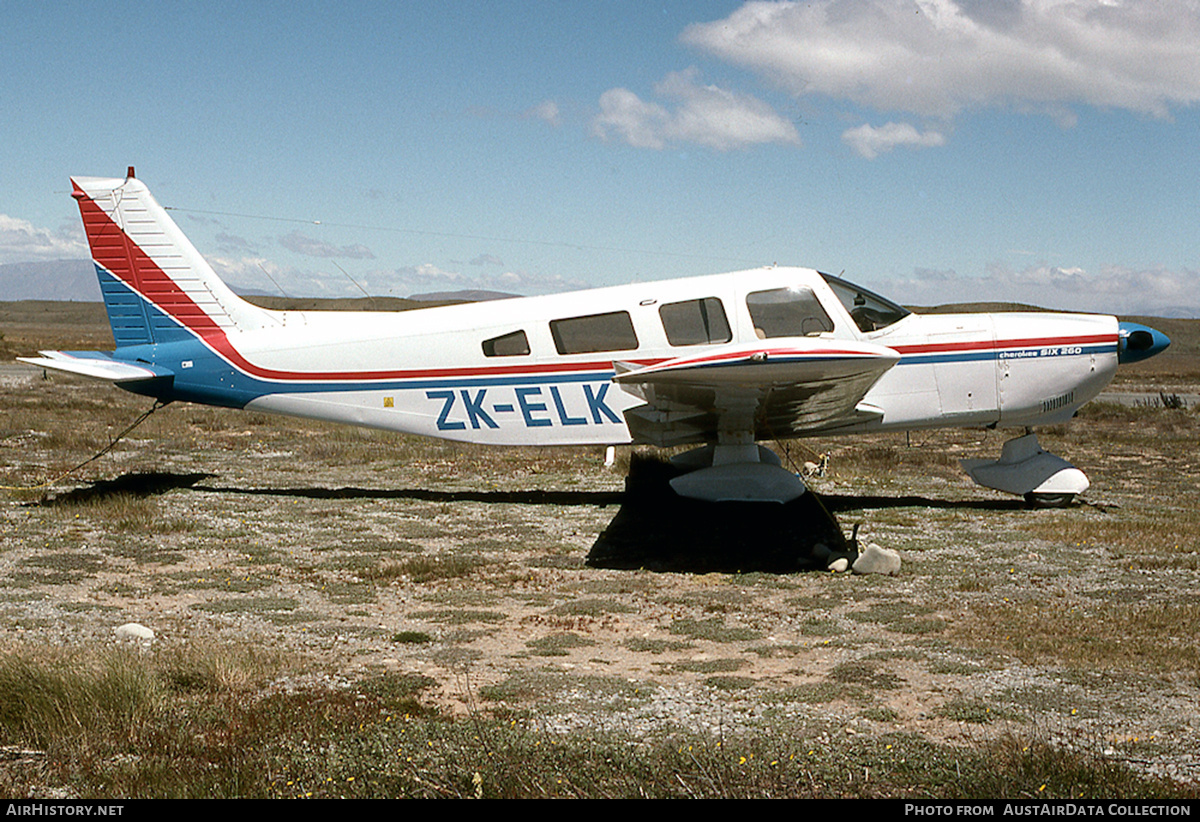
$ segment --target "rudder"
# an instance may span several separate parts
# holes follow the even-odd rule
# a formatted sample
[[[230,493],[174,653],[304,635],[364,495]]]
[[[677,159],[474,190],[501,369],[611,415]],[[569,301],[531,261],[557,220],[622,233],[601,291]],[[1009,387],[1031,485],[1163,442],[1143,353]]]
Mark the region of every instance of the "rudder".
[[[221,280],[143,184],[133,176],[132,166],[126,179],[72,177],[73,195],[78,203],[117,348],[219,335],[232,330],[252,330],[272,323],[271,312],[248,303],[235,295]]]

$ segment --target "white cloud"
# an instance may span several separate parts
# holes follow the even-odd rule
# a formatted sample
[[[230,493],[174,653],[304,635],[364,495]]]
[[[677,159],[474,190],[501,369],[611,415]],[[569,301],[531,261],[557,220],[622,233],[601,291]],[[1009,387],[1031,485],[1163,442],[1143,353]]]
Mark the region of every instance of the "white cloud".
[[[816,0],[802,3],[748,2],[724,20],[692,25],[681,35],[684,42],[725,60],[752,69],[798,96],[821,95],[882,111],[904,111],[931,117],[949,118],[964,109],[995,106],[1044,111],[1069,126],[1072,116],[1067,107],[1080,104],[1121,109],[1167,118],[1171,108],[1200,102],[1200,6],[1190,0],[1127,2],[1102,0]]]
[[[90,253],[86,243],[80,234],[63,232],[55,233],[47,229],[38,227],[27,221],[0,213],[0,263],[40,261],[45,260],[90,258]]]
[[[432,284],[447,285],[452,285],[456,287],[463,287],[470,281],[462,272],[445,270],[433,264],[426,263],[413,266],[408,266],[395,270],[394,274],[398,280],[405,283],[424,286]]]
[[[655,93],[674,102],[674,108],[642,100],[632,91],[622,88],[610,89],[602,94],[599,101],[601,112],[593,121],[592,132],[603,140],[614,136],[635,147],[661,149],[672,143],[692,143],[723,151],[765,143],[799,144],[799,137],[794,126],[761,100],[709,85],[701,85],[696,82],[698,73],[694,68],[670,74],[655,86]]]
[[[568,279],[558,275],[545,275],[509,269],[496,274],[483,273],[477,276],[471,276],[459,271],[446,270],[432,264],[423,264],[397,269],[381,278],[378,271],[366,276],[365,281],[370,282],[375,293],[390,293],[398,295],[443,290],[495,290],[529,294],[541,294],[588,287],[586,283]]]
[[[504,265],[503,260],[495,255],[483,253],[470,260],[470,265],[477,266],[489,265],[500,266]]]
[[[206,260],[221,280],[238,290],[253,290],[273,295],[279,295],[281,288],[288,296],[296,296],[304,293],[295,285],[307,276],[295,269],[282,267],[265,257],[247,255],[238,257],[216,256],[205,255]]]
[[[279,238],[280,245],[291,251],[308,256],[326,258],[375,259],[374,254],[367,248],[360,244],[338,247],[295,231]]]
[[[559,108],[556,102],[552,100],[546,100],[526,112],[526,116],[541,120],[546,123],[554,127],[559,126],[561,121]]]
[[[1105,265],[1096,273],[1072,266],[1035,265],[1018,270],[996,264],[982,277],[962,277],[952,271],[918,270],[911,277],[878,284],[880,292],[906,305],[936,305],[961,302],[1015,302],[1060,310],[1158,316],[1200,316],[1200,270],[1157,267],[1135,268]]]
[[[252,253],[257,250],[255,244],[246,238],[223,231],[218,233],[213,237],[217,243],[219,248],[227,253]]]
[[[327,289],[320,288],[314,293],[310,288],[310,273],[283,267],[265,257],[253,255],[234,257],[205,255],[206,260],[221,280],[238,292],[262,293],[274,296],[343,296],[339,294],[329,294]]]
[[[603,93],[599,101],[601,112],[594,121],[592,131],[597,136],[607,140],[613,131],[625,142],[634,147],[660,149],[665,145],[665,132],[670,119],[669,111],[660,106],[643,102],[632,92],[623,88],[614,88]]]
[[[842,140],[859,154],[867,159],[875,159],[879,154],[888,152],[898,146],[917,148],[945,145],[945,137],[941,132],[931,130],[922,133],[910,124],[890,122],[878,129],[866,124],[843,133]]]
[[[395,272],[379,270],[364,272],[347,272],[338,268],[322,271],[280,265],[266,257],[251,255],[237,257],[206,256],[207,260],[221,279],[237,290],[249,290],[274,295],[282,294],[291,297],[356,298],[363,296],[363,289],[373,295],[389,295],[403,296],[409,292],[396,289],[401,285],[403,270]]]
[[[589,287],[588,283],[559,276],[504,269],[496,273],[468,274],[460,270],[444,268],[430,262],[391,269],[356,270],[347,272],[333,268],[325,271],[283,266],[265,257],[245,255],[206,257],[220,278],[236,288],[271,294],[283,293],[291,297],[362,297],[364,291],[372,295],[406,297],[415,293],[467,290],[492,290],[528,294],[542,294]]]
[[[541,274],[525,271],[506,270],[501,274],[487,280],[484,287],[515,292],[528,295],[553,293],[590,288],[592,285],[582,280],[564,277],[558,274]]]

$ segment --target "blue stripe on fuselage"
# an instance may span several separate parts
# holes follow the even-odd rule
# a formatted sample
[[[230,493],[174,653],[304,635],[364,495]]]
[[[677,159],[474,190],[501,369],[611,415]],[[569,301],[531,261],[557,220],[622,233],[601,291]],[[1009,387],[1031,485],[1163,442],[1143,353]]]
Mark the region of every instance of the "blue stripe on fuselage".
[[[965,352],[955,352],[924,354],[905,354],[896,365],[918,365],[936,363],[942,363],[1037,359],[1048,357],[1081,356],[1096,354],[1114,354],[1118,351],[1116,344],[1102,343],[1104,344],[1044,346]]]
[[[248,375],[236,369],[197,339],[191,341],[122,348],[114,352],[115,359],[161,365],[176,374],[170,394],[171,399],[241,408],[254,399],[270,394],[369,391],[403,391],[585,383],[607,383],[614,374],[613,370],[557,373],[537,373],[497,376],[474,376],[369,380],[267,380]]]
[[[135,333],[118,335],[114,325],[114,337],[119,341],[112,358],[128,362],[158,365],[174,371],[175,379],[169,389],[156,390],[154,395],[164,400],[176,400],[239,408],[260,397],[271,394],[454,389],[528,385],[546,385],[597,382],[607,383],[615,373],[611,370],[594,370],[583,372],[534,373],[521,375],[386,379],[380,380],[272,380],[251,376],[236,368],[201,341],[199,337],[98,266],[101,279],[107,277],[111,292],[124,292],[124,305],[138,304],[155,330],[171,326],[174,330],[172,342],[144,343],[144,335]],[[125,386],[138,393],[138,383]]]

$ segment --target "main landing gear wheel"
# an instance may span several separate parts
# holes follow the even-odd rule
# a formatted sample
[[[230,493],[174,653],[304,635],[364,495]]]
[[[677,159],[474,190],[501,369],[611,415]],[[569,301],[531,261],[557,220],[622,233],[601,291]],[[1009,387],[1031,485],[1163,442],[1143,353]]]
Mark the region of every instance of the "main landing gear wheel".
[[[1071,493],[1035,493],[1032,492],[1024,494],[1024,498],[1027,504],[1031,508],[1063,508],[1068,507],[1074,500],[1077,494]]]

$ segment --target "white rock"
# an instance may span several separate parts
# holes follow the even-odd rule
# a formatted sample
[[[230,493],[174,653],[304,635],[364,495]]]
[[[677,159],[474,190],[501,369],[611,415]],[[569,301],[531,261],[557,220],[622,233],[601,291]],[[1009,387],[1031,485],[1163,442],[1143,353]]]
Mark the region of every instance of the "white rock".
[[[827,570],[838,573],[846,571],[849,566],[849,562],[847,558],[843,556],[838,558],[828,565]]]
[[[150,629],[140,624],[130,622],[113,629],[118,639],[129,641],[139,641],[148,643],[154,640],[155,636],[154,632]]]
[[[901,564],[899,553],[893,550],[885,549],[874,543],[867,543],[852,567],[853,572],[859,574],[874,574],[895,575],[899,573]]]

